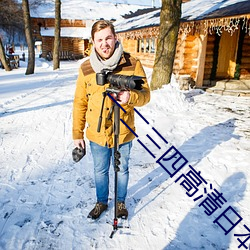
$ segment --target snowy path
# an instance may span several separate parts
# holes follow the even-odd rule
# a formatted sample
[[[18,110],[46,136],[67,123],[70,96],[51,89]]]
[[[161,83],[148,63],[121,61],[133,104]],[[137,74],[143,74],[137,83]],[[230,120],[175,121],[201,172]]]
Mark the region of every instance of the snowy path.
[[[33,76],[24,76],[22,68],[11,73],[0,72],[0,155],[0,249],[8,250],[25,249],[148,249],[236,249],[239,243],[232,233],[226,236],[222,230],[213,224],[214,216],[209,217],[204,213],[204,209],[187,196],[184,189],[170,177],[142,147],[135,139],[131,159],[130,178],[127,203],[130,229],[119,229],[113,239],[108,238],[113,227],[106,222],[113,222],[113,174],[111,170],[110,197],[109,211],[97,223],[88,223],[86,216],[95,202],[95,194],[91,156],[87,145],[87,154],[80,163],[74,164],[71,159],[72,142],[71,137],[71,113],[73,96],[79,63],[73,62],[65,62],[59,71],[53,71],[46,63],[41,63]],[[153,91],[151,103],[142,108],[138,109],[149,122],[149,126],[137,116],[137,130],[141,140],[147,144],[145,133],[151,134],[162,148],[153,150],[157,159],[170,147],[152,133],[152,127],[156,128],[166,140],[175,146],[188,159],[190,164],[199,170],[208,183],[212,183],[217,190],[223,192],[228,201],[227,205],[235,206],[244,219],[244,223],[250,228],[250,212],[249,208],[250,196],[249,181],[250,137],[250,99],[210,95],[195,91],[180,93],[173,87],[167,86],[161,91]],[[241,223],[233,233],[247,233]],[[182,172],[187,172],[189,168],[185,167]]]

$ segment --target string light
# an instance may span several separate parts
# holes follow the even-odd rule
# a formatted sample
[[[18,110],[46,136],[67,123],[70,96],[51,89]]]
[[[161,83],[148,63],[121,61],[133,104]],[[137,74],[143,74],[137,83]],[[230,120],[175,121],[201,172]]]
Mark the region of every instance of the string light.
[[[220,36],[221,35],[223,31],[229,32],[231,36],[233,35],[235,31],[239,29],[240,20],[244,20],[243,21],[242,29],[249,35],[250,35],[250,20],[249,22],[250,17],[248,16],[240,16],[242,17],[221,18],[214,19],[204,20],[197,22],[191,22],[181,23],[180,26],[179,32],[180,34],[184,33],[186,35],[190,33],[190,32],[194,32],[199,33],[203,31],[203,33],[206,37],[207,34],[211,34],[216,31],[216,34]]]
[[[220,36],[224,31],[229,32],[232,37],[235,31],[239,29],[240,20],[243,20],[241,29],[244,30],[246,34],[250,35],[250,17],[248,14],[247,16],[231,17],[213,19],[197,21],[185,22],[181,22],[179,29],[179,34],[183,34],[186,36],[191,33],[199,33],[203,32],[205,36],[214,32]],[[146,36],[149,37],[153,37],[158,38],[159,34],[159,26],[155,26],[153,27],[143,28],[136,30],[132,30],[120,33],[118,33],[118,38],[137,40],[135,39],[140,39]]]

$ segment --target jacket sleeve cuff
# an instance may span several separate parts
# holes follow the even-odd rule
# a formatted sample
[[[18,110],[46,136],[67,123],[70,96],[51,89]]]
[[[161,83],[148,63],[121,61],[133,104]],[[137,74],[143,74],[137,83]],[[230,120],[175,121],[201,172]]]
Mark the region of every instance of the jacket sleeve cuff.
[[[84,138],[84,133],[82,132],[77,131],[73,131],[73,140],[82,139]]]

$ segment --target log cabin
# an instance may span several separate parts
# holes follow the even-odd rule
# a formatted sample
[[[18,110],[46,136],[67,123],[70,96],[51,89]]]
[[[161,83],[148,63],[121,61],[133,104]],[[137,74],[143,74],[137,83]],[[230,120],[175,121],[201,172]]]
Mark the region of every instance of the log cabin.
[[[91,27],[94,22],[99,19],[107,19],[113,21],[122,17],[121,16],[137,10],[141,8],[149,8],[146,6],[127,4],[120,4],[105,2],[74,0],[69,1],[67,0],[61,0],[61,24],[60,59],[78,59],[90,54],[91,43],[90,34]],[[52,54],[54,41],[55,5],[52,1],[46,1],[46,2],[31,10],[31,20],[34,42],[41,41],[41,57],[51,60],[52,58]]]
[[[93,20],[75,20],[61,19],[61,29],[60,52],[60,60],[75,59],[81,59],[86,55],[88,46],[89,46],[90,28],[89,28],[92,24]],[[31,19],[33,28],[33,36],[35,41],[41,41],[41,54],[40,56],[49,60],[52,60],[52,55],[54,43],[54,28],[55,18],[40,18],[36,17]]]
[[[236,79],[241,80],[250,80],[250,0],[212,1],[193,0],[191,1],[183,1],[182,6],[182,14],[177,43],[173,72],[177,77],[188,76],[195,86],[201,88],[205,88],[213,86],[220,80]],[[144,66],[153,67],[157,45],[157,40],[159,32],[160,16],[160,8],[153,8],[146,11],[138,11],[129,16],[125,16],[125,19],[115,22],[115,27],[118,34],[118,38],[122,42],[124,49],[141,60]],[[247,89],[250,89],[250,83]]]

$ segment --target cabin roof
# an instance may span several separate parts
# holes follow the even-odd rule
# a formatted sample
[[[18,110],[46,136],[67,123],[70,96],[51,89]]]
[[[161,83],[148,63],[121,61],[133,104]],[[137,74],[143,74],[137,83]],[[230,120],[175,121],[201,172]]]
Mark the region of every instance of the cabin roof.
[[[249,14],[250,12],[250,1],[248,0],[193,0],[184,4],[183,3],[182,16],[182,20],[185,21],[193,21],[207,19],[218,18],[238,15]]]
[[[135,12],[139,9],[143,9],[150,8],[149,6],[138,5],[128,4],[118,4],[107,2],[98,2],[91,0],[61,0],[61,19],[80,20],[95,20],[103,18],[108,20],[121,18],[121,16],[130,13]],[[31,17],[38,18],[55,18],[55,4],[52,0],[47,0],[41,5],[36,8],[31,8],[30,13]]]
[[[196,21],[223,17],[243,15],[246,14],[250,14],[250,0],[192,0],[182,4],[182,12],[181,21],[183,22]],[[121,32],[154,26],[159,26],[160,22],[160,8],[156,8],[154,9],[150,9],[150,12],[145,13],[141,14],[137,11],[138,15],[132,14],[130,19],[128,15],[123,19],[118,20],[114,23],[117,33]]]
[[[89,39],[91,35],[91,28],[87,27],[61,27],[61,32],[60,36],[63,37],[87,39]],[[41,28],[41,30],[40,31],[42,36],[45,36],[54,37],[54,33],[55,29],[51,27],[47,28]]]
[[[145,27],[156,26],[158,26],[160,22],[160,8],[157,8],[153,11],[140,15],[135,16],[131,18],[121,19],[117,21],[114,23],[116,31],[116,32],[120,32],[124,31],[133,30]]]

